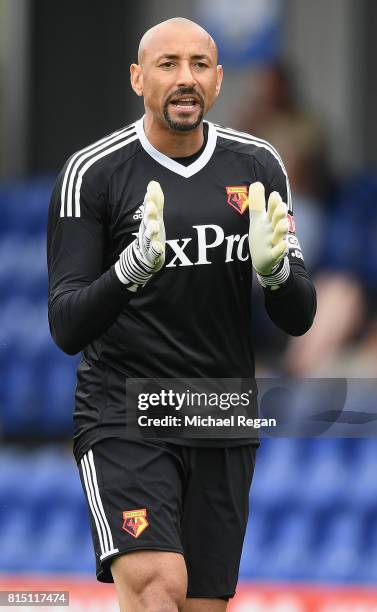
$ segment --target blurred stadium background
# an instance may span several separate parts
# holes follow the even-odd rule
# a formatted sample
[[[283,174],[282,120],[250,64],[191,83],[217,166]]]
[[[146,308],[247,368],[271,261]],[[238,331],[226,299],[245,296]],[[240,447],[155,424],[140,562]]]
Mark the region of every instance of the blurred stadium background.
[[[225,70],[224,93],[209,118],[270,140],[280,150],[291,178],[298,232],[318,292],[319,308],[315,326],[304,338],[289,340],[271,325],[263,310],[261,291],[255,290],[255,341],[260,375],[377,378],[377,161],[375,108],[377,100],[377,81],[373,78],[377,46],[375,31],[377,4],[372,0],[175,0],[142,0],[138,2],[91,0],[0,0],[0,588],[70,589],[72,610],[116,610],[113,588],[93,583],[94,563],[86,509],[71,451],[72,413],[76,358],[67,357],[54,346],[49,334],[46,309],[45,229],[49,195],[56,174],[70,153],[134,119],[143,111],[128,84],[128,66],[135,58],[138,40],[147,27],[172,16],[185,16],[198,21],[216,36]],[[241,566],[239,592],[231,607],[232,612],[376,611],[377,605],[377,446],[374,437],[345,439],[262,439],[251,497],[251,516]]]

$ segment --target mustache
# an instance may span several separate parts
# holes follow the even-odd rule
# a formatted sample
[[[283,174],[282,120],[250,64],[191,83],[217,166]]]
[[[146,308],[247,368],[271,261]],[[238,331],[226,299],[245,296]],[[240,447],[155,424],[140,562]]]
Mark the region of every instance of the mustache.
[[[173,99],[178,96],[191,95],[196,97],[199,101],[201,106],[204,106],[204,99],[202,95],[198,91],[193,88],[187,88],[181,87],[183,88],[179,88],[169,96],[166,100],[165,104],[167,105],[170,101],[172,99]]]

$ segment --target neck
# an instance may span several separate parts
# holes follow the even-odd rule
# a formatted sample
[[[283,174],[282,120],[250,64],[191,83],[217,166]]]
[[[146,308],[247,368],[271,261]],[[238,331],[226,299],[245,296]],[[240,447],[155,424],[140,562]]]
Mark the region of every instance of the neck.
[[[154,118],[146,114],[144,121],[144,130],[146,136],[153,147],[168,157],[186,157],[194,154],[202,147],[204,140],[202,121],[197,128],[189,131],[175,131],[162,123],[158,123]]]

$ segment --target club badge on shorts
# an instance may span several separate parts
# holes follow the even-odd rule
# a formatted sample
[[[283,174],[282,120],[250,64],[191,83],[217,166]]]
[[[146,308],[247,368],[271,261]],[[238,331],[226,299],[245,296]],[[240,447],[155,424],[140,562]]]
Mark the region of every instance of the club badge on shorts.
[[[123,511],[123,522],[122,529],[129,533],[129,534],[135,538],[138,538],[141,534],[149,525],[147,518],[147,509],[137,509],[135,510]]]
[[[245,186],[226,186],[226,191],[228,196],[227,201],[229,205],[236,209],[238,213],[243,214],[248,206],[248,188]]]

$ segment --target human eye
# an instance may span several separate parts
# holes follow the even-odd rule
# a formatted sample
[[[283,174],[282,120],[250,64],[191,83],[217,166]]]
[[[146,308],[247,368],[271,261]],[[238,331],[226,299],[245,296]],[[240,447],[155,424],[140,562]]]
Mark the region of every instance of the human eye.
[[[163,70],[168,70],[172,69],[175,65],[174,62],[170,61],[166,60],[168,61],[165,61],[160,64],[160,68],[165,69]]]
[[[207,68],[208,66],[209,65],[205,62],[203,61],[198,61],[193,65],[199,70],[203,70]]]

